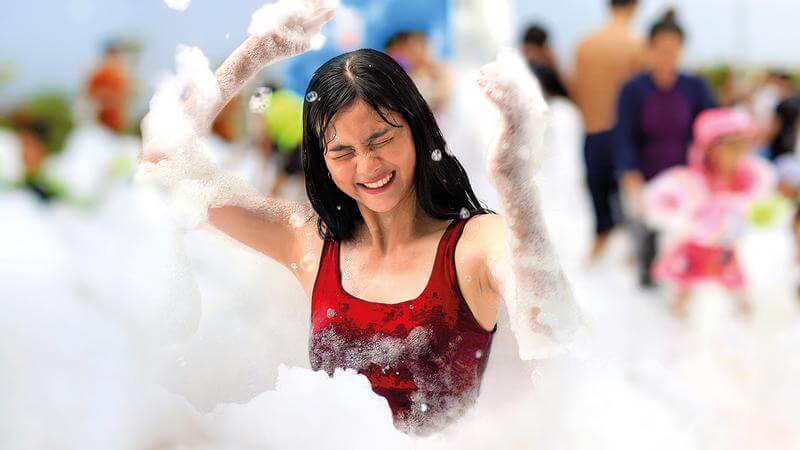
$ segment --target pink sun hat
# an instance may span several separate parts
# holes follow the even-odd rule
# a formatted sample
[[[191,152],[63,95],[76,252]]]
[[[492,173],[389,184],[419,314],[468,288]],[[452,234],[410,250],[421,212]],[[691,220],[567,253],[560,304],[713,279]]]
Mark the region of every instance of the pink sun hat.
[[[693,135],[694,141],[689,150],[688,160],[690,166],[695,167],[702,166],[705,154],[718,139],[725,136],[743,134],[754,139],[756,132],[755,123],[747,113],[733,108],[713,108],[702,112],[697,118],[694,123]]]

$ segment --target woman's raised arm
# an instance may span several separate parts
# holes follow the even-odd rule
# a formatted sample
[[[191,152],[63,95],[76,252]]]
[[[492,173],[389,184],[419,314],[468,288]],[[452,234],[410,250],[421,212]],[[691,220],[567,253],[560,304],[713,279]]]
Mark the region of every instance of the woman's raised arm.
[[[303,53],[311,47],[311,40],[334,15],[334,10],[324,7],[322,0],[282,0],[277,3],[269,4],[256,11],[248,31],[250,35],[222,64],[213,74],[207,69],[207,61],[198,50],[186,50],[178,56],[178,76],[161,84],[150,104],[150,111],[142,122],[143,144],[138,177],[143,180],[154,182],[167,192],[174,206],[190,226],[206,220],[235,239],[288,267],[304,249],[298,247],[315,228],[313,211],[309,205],[266,197],[240,178],[212,162],[204,149],[204,138],[220,111],[258,71],[267,65]]]
[[[544,357],[554,352],[574,334],[580,322],[570,285],[562,269],[549,238],[541,208],[538,190],[532,179],[531,175],[543,156],[548,107],[543,97],[540,86],[520,57],[508,50],[499,55],[496,61],[483,67],[478,82],[502,115],[503,131],[489,157],[489,175],[497,189],[504,212],[504,226],[494,236],[503,236],[494,252],[499,258],[491,279],[493,288],[506,302],[512,328],[518,340],[520,356],[525,359]]]

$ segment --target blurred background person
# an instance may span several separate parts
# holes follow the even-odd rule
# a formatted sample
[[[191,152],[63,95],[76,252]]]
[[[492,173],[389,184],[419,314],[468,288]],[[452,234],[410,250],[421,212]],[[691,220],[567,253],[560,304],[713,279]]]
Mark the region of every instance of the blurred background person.
[[[409,74],[423,96],[434,112],[438,115],[449,101],[452,95],[453,78],[446,66],[433,55],[429,47],[428,38],[425,34],[419,31],[400,31],[389,38],[384,47],[385,52],[394,58]]]
[[[129,65],[126,59],[124,47],[121,41],[114,40],[106,44],[102,58],[98,66],[89,76],[86,87],[86,93],[92,105],[97,122],[116,133],[121,133],[125,131],[128,119],[127,115],[128,106],[132,96],[132,82]]]
[[[539,80],[546,95],[550,97],[558,96],[564,98],[569,98],[569,94],[560,74],[556,58],[549,45],[549,34],[546,28],[538,24],[533,24],[527,28],[522,38],[521,46],[524,57]]]
[[[790,97],[794,92],[790,74],[777,70],[770,70],[764,75],[751,95],[749,107],[752,113],[758,129],[758,144],[768,153],[778,129],[776,125],[777,121],[776,111],[778,104]]]
[[[577,47],[572,81],[570,91],[582,114],[585,132],[584,153],[587,186],[591,195],[595,221],[595,236],[590,255],[590,260],[595,260],[601,253],[618,220],[614,211],[619,206],[613,206],[618,189],[614,173],[614,152],[612,132],[616,119],[615,110],[620,89],[624,82],[642,68],[643,58],[643,41],[635,34],[632,24],[637,8],[637,0],[610,0],[610,16],[606,24],[583,39]]]
[[[43,182],[40,176],[40,171],[49,153],[46,145],[47,133],[47,124],[39,118],[33,116],[20,109],[14,112],[11,117],[11,125],[17,132],[23,172],[23,186],[31,190],[42,200],[50,200],[55,194],[52,189]]]
[[[775,160],[783,155],[795,152],[798,148],[798,129],[800,126],[800,94],[794,92],[779,102],[775,109],[775,118],[773,124],[773,132],[768,155],[771,160]]]
[[[795,244],[796,260],[800,263],[800,152],[800,145],[796,145],[794,151],[782,154],[775,159],[775,164],[779,182],[778,187],[780,194],[790,203],[793,213],[792,230],[792,234]],[[798,291],[798,300],[800,300],[800,288]]]
[[[716,104],[705,81],[695,76],[682,73],[679,67],[686,33],[678,23],[675,10],[669,10],[650,29],[647,51],[648,69],[625,84],[619,97],[617,123],[614,131],[615,165],[619,174],[626,212],[635,223],[633,227],[636,236],[640,285],[647,287],[653,286],[650,267],[655,256],[657,234],[640,222],[642,212],[641,193],[644,184],[669,168],[686,164],[687,150],[692,137],[692,125],[695,119],[702,111]]]
[[[694,125],[694,142],[690,151],[688,165],[682,165],[666,170],[650,182],[645,189],[645,218],[650,225],[664,232],[662,245],[653,269],[653,277],[674,289],[675,295],[670,309],[679,317],[685,317],[692,290],[701,283],[712,282],[725,287],[737,301],[739,310],[744,313],[750,312],[750,304],[746,292],[746,285],[735,247],[747,225],[748,208],[756,201],[767,198],[775,193],[775,175],[771,165],[761,158],[751,154],[757,127],[746,113],[733,109],[719,108],[707,110],[699,115]]]

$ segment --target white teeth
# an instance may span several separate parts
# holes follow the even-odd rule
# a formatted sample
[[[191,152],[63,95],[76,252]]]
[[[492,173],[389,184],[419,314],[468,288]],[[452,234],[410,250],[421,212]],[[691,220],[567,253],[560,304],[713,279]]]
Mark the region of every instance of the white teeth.
[[[369,188],[374,189],[379,188],[383,186],[389,182],[392,178],[393,176],[393,172],[390,172],[385,178],[374,183],[369,183],[363,184]]]

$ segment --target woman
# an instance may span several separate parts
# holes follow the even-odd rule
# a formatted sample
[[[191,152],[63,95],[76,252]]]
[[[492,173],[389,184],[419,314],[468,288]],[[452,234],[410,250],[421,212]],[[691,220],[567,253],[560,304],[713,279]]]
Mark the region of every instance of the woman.
[[[520,356],[531,358],[575,322],[556,308],[570,304],[570,289],[547,239],[535,192],[528,179],[529,170],[519,157],[540,151],[543,132],[541,119],[546,109],[540,90],[528,74],[520,83],[507,74],[527,72],[522,62],[507,56],[484,68],[480,84],[502,113],[506,126],[490,161],[490,173],[502,194],[508,215],[505,219],[481,207],[460,164],[448,151],[431,111],[403,69],[387,55],[371,50],[359,50],[332,59],[317,70],[309,85],[303,110],[303,166],[310,205],[261,197],[197,156],[195,139],[186,137],[179,152],[158,145],[169,138],[158,127],[161,112],[155,98],[145,128],[144,169],[177,191],[215,186],[198,194],[212,224],[234,238],[272,258],[292,271],[312,301],[310,355],[314,369],[352,368],[367,376],[375,392],[387,399],[397,426],[406,432],[427,433],[441,429],[474,402],[490,348],[503,286],[508,285],[521,301],[509,304],[513,326],[520,339]],[[214,74],[220,88],[208,106],[195,91],[185,108],[195,128],[203,131],[209,119],[257,71],[266,64],[307,51],[310,40],[334,14],[316,1],[298,4],[284,1],[264,7],[253,16],[269,17],[268,26],[247,39]],[[513,282],[494,272],[492,264],[505,265],[512,261]],[[555,321],[568,326],[552,330]]]
[[[686,164],[688,146],[691,139],[692,124],[699,113],[715,105],[712,95],[703,79],[680,72],[679,65],[685,37],[682,27],[677,23],[674,11],[670,11],[652,27],[649,34],[649,71],[635,77],[624,86],[618,102],[618,120],[614,132],[616,166],[628,211],[636,220],[641,213],[641,192],[643,184],[668,168]],[[656,233],[642,227],[639,238],[639,257],[640,283],[644,286],[651,286],[650,269],[655,253]]]

